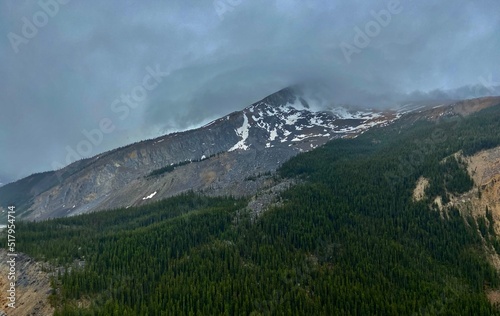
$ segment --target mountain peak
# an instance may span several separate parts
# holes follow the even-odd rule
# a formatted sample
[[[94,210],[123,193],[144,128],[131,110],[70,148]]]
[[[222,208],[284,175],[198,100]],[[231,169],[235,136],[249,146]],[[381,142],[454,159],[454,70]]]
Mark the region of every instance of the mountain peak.
[[[298,93],[297,87],[286,87],[276,92],[253,104],[252,106],[255,105],[262,103],[273,106],[277,107],[284,106],[288,104],[292,104],[296,101],[297,97],[297,91]]]

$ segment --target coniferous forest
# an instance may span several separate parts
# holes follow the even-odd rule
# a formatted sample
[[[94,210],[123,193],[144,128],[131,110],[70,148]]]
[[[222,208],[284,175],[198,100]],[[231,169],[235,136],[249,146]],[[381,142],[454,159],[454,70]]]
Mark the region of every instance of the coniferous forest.
[[[47,261],[59,268],[52,281],[54,289],[51,299],[57,315],[414,315],[500,315],[499,309],[488,301],[485,290],[500,288],[500,277],[484,253],[485,243],[498,244],[491,217],[476,219],[452,209],[444,216],[431,205],[436,196],[448,197],[471,190],[473,183],[465,169],[465,163],[452,155],[460,150],[465,156],[500,145],[500,105],[464,118],[443,118],[439,122],[402,120],[386,127],[373,129],[355,139],[334,140],[322,147],[291,159],[277,173],[278,178],[298,178],[303,180],[280,195],[282,203],[271,208],[255,220],[245,209],[248,200],[230,198],[211,198],[189,193],[137,208],[120,209],[36,223],[17,223],[17,248],[38,260]],[[412,195],[415,184],[422,175],[431,180],[425,198],[419,202],[413,202]]]

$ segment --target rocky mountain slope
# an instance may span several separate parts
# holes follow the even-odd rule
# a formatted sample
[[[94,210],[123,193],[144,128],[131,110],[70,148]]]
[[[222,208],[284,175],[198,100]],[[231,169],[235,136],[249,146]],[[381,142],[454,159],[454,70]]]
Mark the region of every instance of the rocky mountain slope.
[[[49,303],[48,298],[52,291],[50,284],[50,277],[43,267],[42,263],[36,262],[24,254],[18,254],[16,267],[17,269],[16,303],[14,308],[8,306],[9,301],[5,295],[2,295],[0,299],[0,316],[24,316],[28,315],[33,316],[41,316],[52,315],[54,310]],[[1,276],[0,281],[0,289],[2,293],[8,293],[10,281],[5,277],[9,272],[9,266],[3,263],[0,267]],[[7,254],[6,250],[0,248],[0,260],[2,263],[6,262],[10,259]]]
[[[445,213],[454,207],[459,209],[464,216],[470,215],[476,218],[487,218],[487,210],[491,215],[494,221],[493,228],[496,233],[500,233],[500,147],[496,147],[482,151],[470,157],[463,157],[461,151],[454,155],[461,158],[467,166],[467,170],[474,183],[474,187],[469,191],[459,195],[450,195],[447,203],[438,203],[441,212]],[[425,182],[424,177],[422,182],[417,184],[417,188],[421,183]],[[500,269],[500,260],[498,267]],[[442,200],[441,196],[438,200]]]
[[[402,117],[423,116],[435,117],[462,114],[455,110],[458,103],[436,104],[419,106],[411,105],[393,111],[349,110],[339,107],[324,111],[314,111],[314,100],[309,99],[296,89],[286,88],[255,103],[240,111],[232,113],[197,129],[168,135],[137,143],[76,162],[58,171],[33,175],[0,188],[0,207],[15,204],[20,211],[18,215],[28,220],[41,220],[54,217],[63,217],[111,208],[136,206],[191,190],[200,191],[210,195],[252,196],[260,189],[272,186],[272,173],[285,161],[301,152],[311,150],[335,138],[354,137],[373,127],[386,125]],[[458,109],[468,108],[462,104]]]

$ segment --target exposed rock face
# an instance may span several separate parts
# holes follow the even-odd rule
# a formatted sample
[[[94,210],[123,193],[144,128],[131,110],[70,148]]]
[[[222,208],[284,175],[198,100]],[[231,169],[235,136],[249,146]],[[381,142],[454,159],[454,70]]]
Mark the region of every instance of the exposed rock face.
[[[423,177],[420,177],[417,182],[416,186],[413,193],[413,197],[414,201],[420,201],[424,199],[425,195],[425,191],[429,185],[429,180]]]
[[[499,147],[488,150],[482,151],[468,159],[468,170],[475,183],[476,187],[471,194],[462,198],[460,202],[464,203],[468,202],[473,206],[471,208],[476,216],[484,216],[487,207],[491,212],[495,221],[495,231],[500,234],[500,147]]]
[[[16,258],[16,270],[17,274],[16,291],[16,297],[15,308],[9,307],[6,295],[10,282],[7,278],[9,267],[5,263],[9,259],[6,250],[0,248],[0,262],[3,262],[0,266],[0,290],[2,294],[0,297],[0,315],[17,316],[43,316],[52,315],[54,310],[48,302],[48,298],[51,293],[50,281],[48,273],[44,272],[41,264],[36,262],[26,255],[20,253]]]
[[[450,196],[450,201],[443,205],[441,197],[436,197],[435,202],[441,211],[447,211],[452,207],[458,208],[463,215],[471,215],[476,218],[481,217],[486,217],[486,209],[490,211],[494,220],[494,227],[497,234],[500,234],[500,147],[482,151],[470,157],[463,157],[459,152],[454,155],[459,157],[467,163],[467,170],[474,182],[474,188],[468,192],[457,196]],[[500,260],[498,266],[500,270]]]

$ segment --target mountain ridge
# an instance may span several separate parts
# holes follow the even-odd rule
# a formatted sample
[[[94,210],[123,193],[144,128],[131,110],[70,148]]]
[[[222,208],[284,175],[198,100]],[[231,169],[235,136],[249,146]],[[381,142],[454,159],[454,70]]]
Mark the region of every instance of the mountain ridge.
[[[53,217],[63,217],[105,209],[140,205],[191,190],[203,192],[212,195],[252,196],[259,190],[272,184],[270,174],[285,161],[301,152],[316,148],[333,139],[354,137],[376,126],[384,126],[403,117],[425,117],[426,113],[444,113],[450,108],[449,104],[439,108],[424,107],[424,115],[413,109],[401,111],[354,111],[343,108],[335,108],[323,111],[312,111],[306,97],[296,88],[285,88],[254,103],[240,111],[232,112],[201,127],[183,132],[178,132],[135,143],[75,162],[62,169],[33,175],[0,188],[0,207],[15,204],[21,211],[20,216],[29,220],[41,220]],[[174,166],[184,161],[192,163],[174,167],[172,171],[155,178],[146,178],[148,174],[168,166]],[[249,178],[258,178],[257,181],[244,181]],[[457,115],[452,110],[446,115]],[[266,177],[255,177],[265,173]]]

